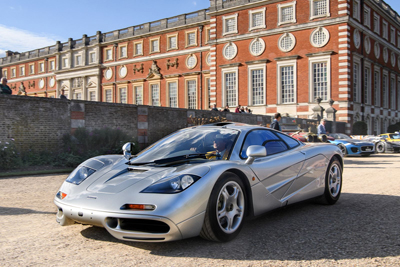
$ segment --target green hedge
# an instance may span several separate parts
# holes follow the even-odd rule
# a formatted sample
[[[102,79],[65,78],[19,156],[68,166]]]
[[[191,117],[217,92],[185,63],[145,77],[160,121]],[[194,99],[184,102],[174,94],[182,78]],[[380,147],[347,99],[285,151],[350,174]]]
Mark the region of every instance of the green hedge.
[[[368,133],[368,127],[366,123],[362,121],[358,121],[353,124],[353,135],[367,135]]]

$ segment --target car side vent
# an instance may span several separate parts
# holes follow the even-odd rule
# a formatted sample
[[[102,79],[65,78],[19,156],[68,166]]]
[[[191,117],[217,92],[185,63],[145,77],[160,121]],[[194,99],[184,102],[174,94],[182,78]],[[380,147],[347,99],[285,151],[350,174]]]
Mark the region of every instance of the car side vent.
[[[235,124],[234,122],[216,122],[218,123],[207,124],[203,126],[224,126],[228,125]]]
[[[142,173],[148,171],[147,169],[138,169],[129,167],[128,169],[130,172],[137,173]]]

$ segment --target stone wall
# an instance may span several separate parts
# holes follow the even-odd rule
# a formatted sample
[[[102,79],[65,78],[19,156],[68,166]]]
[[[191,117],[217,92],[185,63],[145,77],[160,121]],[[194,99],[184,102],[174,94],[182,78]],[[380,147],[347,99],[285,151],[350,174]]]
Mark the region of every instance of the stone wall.
[[[109,103],[89,101],[67,100],[48,98],[37,98],[33,97],[0,95],[0,141],[14,138],[17,146],[23,151],[32,150],[38,150],[57,151],[60,147],[63,135],[81,127],[85,127],[90,130],[106,127],[113,128],[118,128],[132,136],[132,140],[136,140],[142,148],[179,129],[194,125],[196,121],[206,118],[224,117],[229,121],[258,125],[269,125],[272,120],[271,116],[261,115],[227,113],[204,110],[189,110],[185,109]],[[318,124],[316,120],[293,118],[283,118],[281,124],[302,128],[307,131],[311,129],[314,133]],[[334,129],[338,132],[344,132],[344,123],[338,122],[328,122],[327,127],[328,132]]]

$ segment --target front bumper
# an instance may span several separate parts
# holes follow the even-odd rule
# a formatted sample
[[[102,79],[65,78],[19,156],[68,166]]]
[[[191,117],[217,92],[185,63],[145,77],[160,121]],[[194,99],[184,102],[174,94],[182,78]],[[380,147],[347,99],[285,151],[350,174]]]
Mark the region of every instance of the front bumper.
[[[370,154],[374,154],[375,152],[374,146],[371,144],[372,145],[355,146],[353,145],[347,146],[347,150],[348,154],[352,155],[352,154],[356,155],[355,154],[365,155]]]
[[[55,198],[54,202],[58,208],[57,219],[63,219],[62,215],[78,223],[87,224],[103,227],[114,237],[118,239],[127,241],[150,242],[164,242],[183,239],[199,235],[204,219],[204,213],[199,214],[183,222],[176,224],[167,218],[160,216],[151,216],[137,213],[113,212],[106,212],[67,205]]]

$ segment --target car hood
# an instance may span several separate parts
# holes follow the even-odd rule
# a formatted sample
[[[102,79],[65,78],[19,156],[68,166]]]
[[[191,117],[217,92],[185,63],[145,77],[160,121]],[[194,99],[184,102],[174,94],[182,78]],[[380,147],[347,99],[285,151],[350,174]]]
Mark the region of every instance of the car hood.
[[[335,141],[337,141],[345,143],[354,143],[358,145],[373,145],[372,143],[364,140],[350,139],[335,139]]]
[[[185,164],[174,167],[163,167],[141,166],[129,166],[125,164],[122,164],[104,173],[104,172],[87,187],[87,191],[95,193],[104,193],[113,194],[118,193],[140,182],[140,190],[164,178],[176,176],[183,174],[190,174],[197,175],[201,177],[205,175],[210,169],[209,167],[204,164]]]

